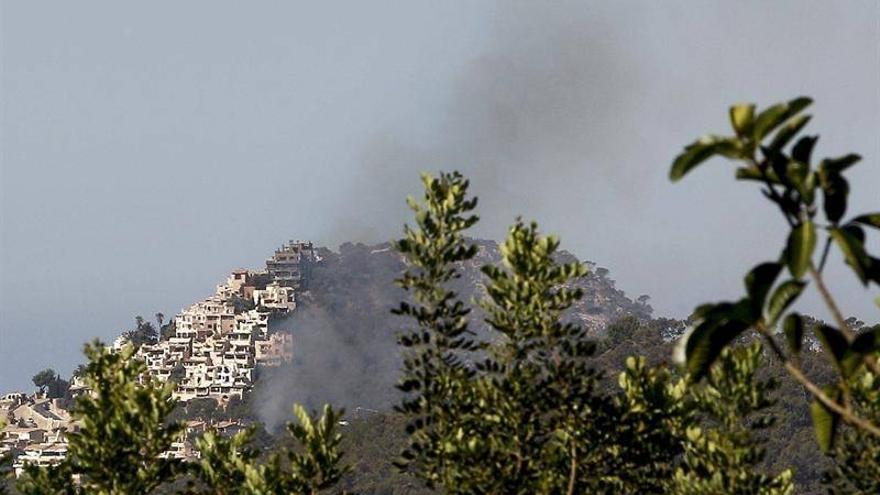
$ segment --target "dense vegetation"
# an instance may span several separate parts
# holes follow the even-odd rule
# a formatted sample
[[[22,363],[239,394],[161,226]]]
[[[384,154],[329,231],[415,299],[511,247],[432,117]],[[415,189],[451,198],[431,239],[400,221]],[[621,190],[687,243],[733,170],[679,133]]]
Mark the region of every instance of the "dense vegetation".
[[[421,494],[434,493],[413,476],[397,471],[393,463],[406,443],[405,417],[388,409],[378,413],[366,413],[358,416],[352,408],[346,416],[348,424],[339,428],[343,438],[340,449],[344,453],[342,463],[351,467],[338,486],[352,493],[377,494]],[[766,439],[767,456],[759,469],[763,472],[779,472],[789,468],[794,471],[795,494],[826,494],[822,484],[823,473],[832,467],[831,461],[811,445],[815,442],[809,411],[809,399],[802,387],[780,370],[772,356],[767,356],[770,365],[760,368],[758,375],[761,380],[775,379],[780,386],[768,395],[777,402],[766,411],[778,421],[759,436]],[[669,338],[681,332],[683,322],[659,318],[646,321],[624,316],[608,328],[607,336],[597,338],[594,365],[599,372],[599,387],[609,392],[617,389],[617,372],[625,367],[628,355],[643,354],[648,366],[655,366],[669,360],[675,345]],[[212,400],[194,401],[171,414],[168,419],[249,417],[256,419],[253,402],[236,403],[227,409],[218,408]],[[831,368],[822,354],[807,350],[801,354],[801,364],[810,376],[820,381],[831,376]],[[274,446],[292,446],[286,435],[271,435],[258,430],[253,448],[271,452]],[[747,336],[742,340],[750,340],[754,336]]]
[[[765,410],[765,415],[776,417],[775,423],[756,435],[766,440],[766,457],[759,465],[758,472],[778,473],[790,468],[793,472],[794,493],[812,495],[828,492],[822,481],[834,466],[831,460],[817,449],[809,410],[810,399],[802,387],[778,366],[778,360],[765,352],[765,365],[758,370],[757,379],[763,382],[775,381],[779,387],[766,393],[775,403]],[[345,488],[356,493],[428,493],[413,477],[398,472],[391,464],[405,444],[404,417],[394,411],[351,419],[349,426],[342,427],[344,461],[353,467],[345,479]],[[647,366],[656,366],[668,361],[674,349],[674,344],[663,336],[674,331],[681,322],[663,319],[641,322],[633,318],[623,318],[610,327],[608,337],[597,340],[597,350],[592,359],[599,374],[599,388],[610,393],[620,388],[617,382],[619,371],[626,367],[626,357],[639,354],[644,355]],[[820,382],[832,377],[832,368],[821,353],[806,350],[801,356],[801,365],[808,375]],[[746,335],[740,342],[745,344],[755,339],[756,335]]]
[[[765,454],[756,433],[773,422],[763,411],[773,403],[766,395],[776,384],[755,378],[762,352],[759,345],[723,353],[703,385],[689,375],[679,376],[666,366],[649,367],[643,357],[629,356],[618,379],[619,391],[601,391],[592,358],[596,348],[581,325],[564,317],[584,292],[570,283],[587,272],[582,263],[557,261],[558,239],[540,235],[536,224],[514,223],[502,248],[503,265],[483,265],[487,295],[478,302],[494,335],[485,341],[469,329],[470,308],[447,283],[460,277],[458,264],[475,256],[477,249],[462,234],[477,222],[475,199],[468,196],[468,182],[458,174],[424,175],[424,201],[408,200],[416,216],[416,227],[407,226],[396,248],[407,257],[409,268],[397,282],[413,296],[394,311],[411,319],[413,327],[399,339],[406,351],[400,389],[405,395],[399,408],[408,418],[409,441],[399,465],[431,486],[447,493],[792,493],[791,471],[766,476],[757,469]]]

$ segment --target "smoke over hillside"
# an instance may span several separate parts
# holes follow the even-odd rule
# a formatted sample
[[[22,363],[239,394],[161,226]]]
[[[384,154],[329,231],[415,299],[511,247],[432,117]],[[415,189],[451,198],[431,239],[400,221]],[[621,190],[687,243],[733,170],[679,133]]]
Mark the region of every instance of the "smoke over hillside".
[[[298,311],[279,327],[290,326],[295,336],[294,360],[290,364],[274,369],[266,369],[261,375],[254,391],[259,417],[271,432],[291,418],[291,404],[296,403],[302,404],[311,410],[318,410],[326,403],[352,411],[356,406],[386,410],[393,401],[395,393],[394,382],[399,365],[393,331],[389,331],[381,335],[363,335],[356,330],[357,321],[342,322],[339,318],[330,316],[323,307],[307,306]]]
[[[404,322],[390,314],[390,309],[402,297],[402,291],[393,285],[393,281],[402,272],[403,264],[397,255],[387,250],[387,246],[372,246],[344,244],[339,253],[323,250],[324,262],[313,270],[310,289],[299,302],[298,307],[292,316],[280,323],[279,328],[290,329],[294,336],[294,360],[289,366],[266,372],[255,390],[255,399],[261,418],[270,429],[290,418],[291,403],[298,402],[314,410],[327,403],[350,410],[358,406],[379,409],[388,408],[397,396],[394,387],[399,366],[396,336]]]
[[[338,253],[322,249],[324,261],[313,269],[309,288],[291,317],[272,326],[293,332],[293,362],[286,367],[264,370],[256,384],[254,395],[255,406],[261,419],[271,431],[290,419],[292,402],[301,403],[311,409],[319,409],[325,402],[353,411],[356,406],[386,411],[397,401],[398,393],[394,387],[399,375],[400,357],[396,337],[410,322],[389,312],[406,294],[392,283],[405,270],[401,257],[387,245],[343,244]],[[600,335],[607,323],[625,315],[648,318],[652,312],[645,299],[634,301],[615,286],[606,269],[588,263],[592,274],[576,283],[586,294],[573,310],[571,316]],[[462,276],[454,286],[463,301],[481,297],[483,280],[479,269],[483,264],[500,262],[500,253],[496,242],[476,240],[480,249],[477,257],[462,267]],[[484,335],[481,315],[477,311],[471,316],[472,328]],[[568,262],[573,255],[562,253]]]

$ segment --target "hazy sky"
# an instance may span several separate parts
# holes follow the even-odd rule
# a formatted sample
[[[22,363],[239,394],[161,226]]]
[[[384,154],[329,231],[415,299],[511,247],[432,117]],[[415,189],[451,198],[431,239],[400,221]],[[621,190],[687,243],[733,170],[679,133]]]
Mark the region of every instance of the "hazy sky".
[[[709,130],[727,131],[726,105],[743,100],[766,104],[803,94],[815,97],[813,132],[820,132],[819,155],[861,152],[866,162],[853,171],[853,208],[880,207],[880,4],[874,0],[834,2],[654,2],[219,2],[201,2],[0,2],[0,392],[29,386],[30,375],[48,365],[66,374],[80,359],[81,343],[93,337],[112,339],[138,315],[172,314],[205,295],[234,267],[259,267],[271,250],[288,238],[306,238],[334,247],[345,241],[379,241],[393,238],[408,215],[402,197],[418,190],[418,171],[459,168],[471,176],[482,205],[480,235],[499,238],[517,213],[540,221],[545,230],[561,234],[565,248],[610,269],[619,286],[632,296],[648,293],[658,314],[684,317],[700,301],[739,296],[743,272],[778,252],[782,222],[753,186],[732,183],[732,166],[714,161],[676,186],[667,182],[668,165],[681,146]],[[876,321],[880,314],[858,284],[835,283],[846,312]],[[813,297],[803,309],[822,314]]]

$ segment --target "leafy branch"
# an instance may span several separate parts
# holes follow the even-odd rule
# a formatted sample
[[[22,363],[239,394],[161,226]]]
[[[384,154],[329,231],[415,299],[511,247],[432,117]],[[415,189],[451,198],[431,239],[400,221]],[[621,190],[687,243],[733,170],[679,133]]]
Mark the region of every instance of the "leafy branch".
[[[736,179],[761,183],[763,195],[777,206],[790,228],[787,242],[777,260],[757,265],[745,278],[746,296],[738,301],[702,305],[695,310],[696,323],[683,343],[687,366],[697,379],[702,377],[723,349],[750,327],[762,334],[789,374],[805,387],[815,398],[811,411],[820,447],[826,451],[832,446],[838,422],[842,419],[845,423],[880,437],[880,426],[853,411],[849,380],[865,369],[878,374],[877,354],[880,349],[880,332],[876,329],[858,335],[848,326],[838,305],[825,283],[822,273],[831,247],[835,245],[862,285],[880,284],[880,259],[869,254],[865,242],[865,227],[880,229],[880,213],[863,214],[844,221],[850,188],[844,172],[861,160],[855,153],[821,160],[814,166],[810,159],[819,136],[801,136],[789,146],[812,117],[800,113],[813,102],[810,98],[801,97],[771,106],[756,114],[754,104],[733,105],[729,113],[734,136],[706,136],[687,146],[671,165],[670,178],[675,182],[711,157],[720,156],[744,164],[736,170]],[[808,275],[832,315],[836,326],[818,325],[813,330],[839,374],[834,386],[823,388],[805,375],[794,359],[801,350],[806,324],[798,313],[786,313],[808,285]],[[781,321],[788,344],[787,354],[774,340],[774,331]],[[816,266],[814,259],[820,228],[827,235]],[[785,267],[791,278],[777,284],[777,279]]]

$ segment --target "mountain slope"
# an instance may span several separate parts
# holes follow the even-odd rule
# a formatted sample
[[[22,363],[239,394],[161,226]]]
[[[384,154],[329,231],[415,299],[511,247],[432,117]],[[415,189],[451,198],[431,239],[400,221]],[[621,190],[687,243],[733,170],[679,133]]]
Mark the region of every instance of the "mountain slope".
[[[398,375],[399,359],[396,337],[408,323],[390,312],[406,295],[393,282],[406,269],[403,260],[388,243],[376,245],[345,243],[335,252],[325,248],[320,251],[323,261],[312,270],[308,291],[302,294],[296,311],[288,320],[276,323],[276,328],[290,329],[294,336],[294,357],[291,366],[275,370],[267,370],[260,378],[254,392],[261,418],[271,429],[288,416],[290,402],[299,402],[315,408],[326,402],[353,408],[358,406],[376,409],[388,409],[398,396],[394,387]],[[617,288],[605,269],[588,262],[591,274],[577,281],[576,285],[584,289],[585,296],[569,315],[589,328],[594,335],[601,336],[609,323],[623,316],[633,316],[640,320],[650,319],[651,309],[645,297],[635,302]],[[480,267],[488,263],[500,263],[501,257],[498,244],[492,241],[475,240],[480,253],[462,267],[462,277],[453,284],[465,302],[482,296],[484,289]],[[472,319],[474,329],[486,331],[479,312],[474,312]],[[575,256],[562,252],[560,261],[571,261]]]

